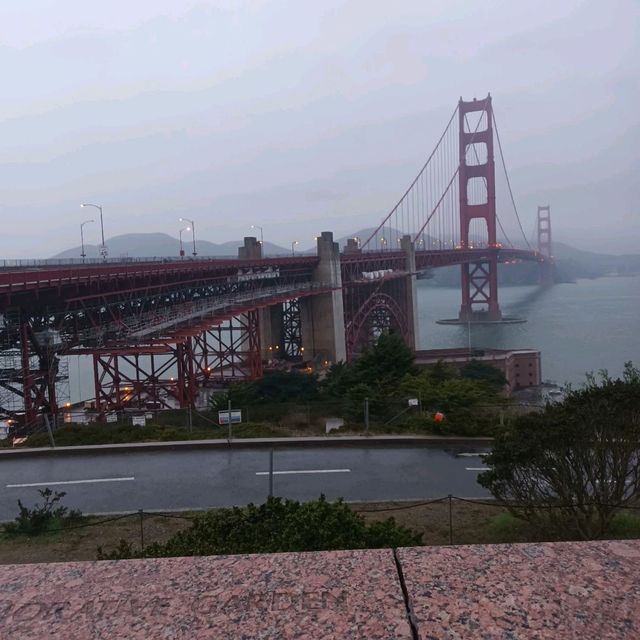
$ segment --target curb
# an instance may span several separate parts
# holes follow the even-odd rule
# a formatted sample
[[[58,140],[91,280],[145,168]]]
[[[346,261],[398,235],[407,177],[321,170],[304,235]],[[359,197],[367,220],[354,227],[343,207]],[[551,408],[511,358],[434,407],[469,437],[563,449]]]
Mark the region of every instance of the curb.
[[[411,446],[434,447],[466,445],[490,446],[494,438],[482,437],[405,436],[345,436],[340,437],[274,438],[261,438],[201,440],[93,445],[65,446],[53,448],[24,448],[0,450],[0,457],[15,457],[62,455],[74,455],[152,452],[156,451],[247,448],[350,447],[373,446]]]

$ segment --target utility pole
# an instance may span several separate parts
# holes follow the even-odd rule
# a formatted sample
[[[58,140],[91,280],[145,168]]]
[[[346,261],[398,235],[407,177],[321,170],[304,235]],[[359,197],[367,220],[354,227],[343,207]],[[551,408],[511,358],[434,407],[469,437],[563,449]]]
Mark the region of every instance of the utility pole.
[[[364,416],[365,428],[365,432],[368,436],[369,430],[369,398],[367,397],[364,401]]]

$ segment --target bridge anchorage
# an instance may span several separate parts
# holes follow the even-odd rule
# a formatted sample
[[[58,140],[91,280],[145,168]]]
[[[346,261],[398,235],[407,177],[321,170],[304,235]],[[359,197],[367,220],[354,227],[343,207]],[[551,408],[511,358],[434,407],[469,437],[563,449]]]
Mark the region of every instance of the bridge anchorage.
[[[69,393],[68,358],[83,355],[91,363],[83,375],[93,381],[93,397],[83,398],[92,408],[92,415],[104,420],[122,413],[196,406],[207,398],[204,389],[259,378],[268,367],[299,367],[314,371],[357,358],[382,332],[395,331],[414,350],[420,347],[417,303],[418,275],[443,267],[460,266],[462,295],[459,315],[445,323],[518,322],[502,315],[498,299],[498,265],[522,261],[538,262],[542,284],[554,280],[549,206],[539,207],[537,223],[538,249],[511,243],[496,209],[494,135],[504,168],[504,161],[490,96],[484,99],[458,103],[432,153],[395,206],[364,242],[350,240],[342,252],[329,231],[317,237],[317,254],[264,258],[257,238],[247,238],[236,259],[141,260],[54,264],[7,264],[0,268],[0,417],[11,416],[26,430],[43,423],[45,416],[51,424],[64,420]],[[523,230],[505,168],[505,177],[519,229]]]

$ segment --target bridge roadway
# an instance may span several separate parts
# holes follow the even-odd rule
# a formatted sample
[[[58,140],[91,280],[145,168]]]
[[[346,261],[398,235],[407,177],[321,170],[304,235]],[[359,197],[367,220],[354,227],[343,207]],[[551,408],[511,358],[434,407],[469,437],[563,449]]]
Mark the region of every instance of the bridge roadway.
[[[179,285],[192,283],[194,278],[200,279],[230,274],[235,270],[274,266],[287,270],[310,270],[318,263],[318,257],[314,255],[270,257],[258,259],[226,259],[202,258],[179,261],[144,259],[114,262],[83,264],[53,264],[49,261],[36,261],[32,264],[19,262],[15,264],[0,263],[0,302],[4,299],[8,301],[18,293],[53,290],[59,296],[64,290],[73,291],[80,287],[90,287],[93,293],[118,290],[130,290],[131,283],[144,282],[146,288],[156,282],[166,286],[171,283]],[[485,260],[489,254],[497,254],[500,261],[516,259],[542,261],[544,257],[534,251],[502,247],[430,250],[416,251],[416,264],[419,269],[454,265]],[[363,271],[392,267],[397,264],[404,268],[405,253],[399,251],[367,251],[341,254],[340,260],[344,268],[356,267]]]
[[[12,520],[17,514],[17,499],[30,506],[41,499],[36,490],[47,487],[67,493],[63,503],[86,513],[112,513],[145,510],[180,510],[262,503],[268,493],[269,448],[226,448],[176,449],[145,451],[57,454],[34,456],[10,453],[0,454],[0,521]],[[477,445],[456,444],[445,446],[376,446],[277,448],[274,454],[274,495],[301,500],[316,499],[322,492],[330,499],[341,497],[348,501],[373,501],[431,499],[451,494],[461,497],[487,497],[488,493],[475,481],[484,464],[479,454],[488,450]]]

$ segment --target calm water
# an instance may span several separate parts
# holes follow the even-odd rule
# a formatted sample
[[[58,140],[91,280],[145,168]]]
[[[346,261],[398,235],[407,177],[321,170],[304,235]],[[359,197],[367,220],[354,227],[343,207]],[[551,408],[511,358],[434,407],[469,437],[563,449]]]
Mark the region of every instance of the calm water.
[[[503,287],[500,291],[500,303],[504,314],[528,318],[527,324],[472,327],[472,345],[476,347],[513,348],[535,348],[542,352],[543,379],[562,383],[566,381],[576,383],[584,381],[584,372],[606,368],[613,374],[620,374],[624,361],[631,360],[640,367],[640,277],[624,278],[603,278],[596,280],[582,280],[575,284],[560,284],[547,289],[536,287]],[[418,281],[418,309],[420,321],[420,340],[422,348],[463,347],[467,345],[467,326],[438,326],[435,320],[457,316],[460,303],[460,290],[432,286],[429,281]],[[69,359],[70,393],[72,401],[95,397],[90,357],[75,357]]]
[[[595,280],[580,280],[575,284],[561,284],[545,289],[533,286],[519,287],[504,287],[499,291],[501,308],[504,314],[527,318],[527,323],[515,325],[489,326],[472,326],[472,346],[480,348],[533,348],[542,351],[542,372],[544,380],[578,383],[584,381],[584,372],[607,368],[611,374],[620,374],[625,361],[631,360],[640,368],[640,277],[602,278]],[[460,290],[432,286],[429,281],[418,281],[418,309],[420,321],[420,343],[424,349],[467,346],[467,326],[436,325],[435,320],[457,316],[460,303]]]

